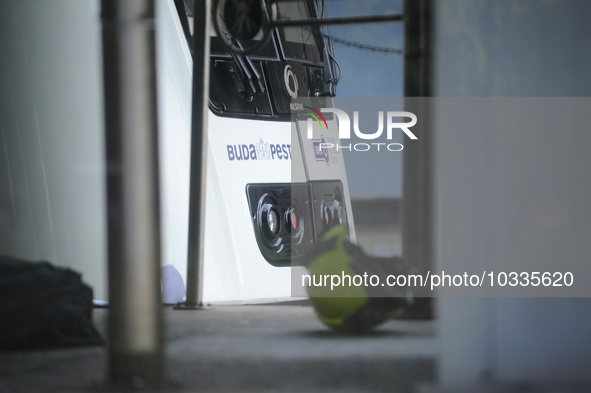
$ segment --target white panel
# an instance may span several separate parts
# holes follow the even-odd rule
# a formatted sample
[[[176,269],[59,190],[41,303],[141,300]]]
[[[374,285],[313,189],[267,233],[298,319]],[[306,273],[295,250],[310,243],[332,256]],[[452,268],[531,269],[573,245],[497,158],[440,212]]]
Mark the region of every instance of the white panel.
[[[290,296],[290,272],[288,268],[276,268],[267,263],[260,253],[255,239],[246,196],[246,183],[283,183],[291,181],[291,160],[279,159],[268,161],[230,160],[227,146],[256,144],[261,140],[267,143],[286,145],[291,144],[290,122],[253,121],[219,117],[209,112],[209,140],[207,163],[205,256],[204,275],[204,301],[244,301],[252,299],[286,297]],[[159,27],[161,34],[159,40],[159,91],[161,149],[164,257],[163,264],[172,263],[186,279],[190,147],[192,68],[192,61],[172,1],[158,2]]]

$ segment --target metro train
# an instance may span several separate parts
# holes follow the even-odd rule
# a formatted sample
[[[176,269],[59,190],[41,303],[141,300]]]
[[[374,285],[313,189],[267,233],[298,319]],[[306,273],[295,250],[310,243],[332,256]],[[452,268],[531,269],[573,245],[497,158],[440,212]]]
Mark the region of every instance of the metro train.
[[[302,136],[307,130],[307,120],[292,119],[292,101],[299,99],[323,99],[327,106],[335,90],[335,60],[319,26],[274,27],[270,38],[260,50],[248,55],[236,54],[227,49],[213,27],[211,32],[208,168],[205,224],[204,299],[215,301],[242,301],[290,297],[290,268],[323,232],[332,225],[348,225],[354,237],[354,227],[343,156],[333,152],[328,158],[325,151],[317,151],[319,144]],[[164,232],[165,263],[170,263],[185,272],[187,199],[187,161],[174,159],[188,144],[190,118],[192,4],[186,0],[166,0],[160,7],[160,29],[163,52],[159,54],[160,80],[163,123],[161,134],[166,147],[161,158],[164,168],[163,204],[167,210]],[[300,19],[315,18],[322,12],[321,3],[300,0],[277,2],[279,19]],[[337,137],[329,123],[321,137],[327,139]],[[182,157],[189,157],[185,149]]]

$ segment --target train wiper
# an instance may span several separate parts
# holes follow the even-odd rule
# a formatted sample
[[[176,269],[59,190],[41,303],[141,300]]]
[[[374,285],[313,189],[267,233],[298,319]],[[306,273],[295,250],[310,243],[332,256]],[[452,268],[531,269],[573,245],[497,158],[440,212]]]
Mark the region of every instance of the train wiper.
[[[230,52],[231,55],[241,74],[241,81],[243,84],[245,89],[243,92],[243,99],[247,101],[252,101],[253,96],[266,93],[265,85],[261,73],[252,60],[247,55],[240,55]]]
[[[253,62],[248,56],[244,56],[254,73],[261,93],[265,93],[266,92],[264,83],[263,78],[259,70]]]

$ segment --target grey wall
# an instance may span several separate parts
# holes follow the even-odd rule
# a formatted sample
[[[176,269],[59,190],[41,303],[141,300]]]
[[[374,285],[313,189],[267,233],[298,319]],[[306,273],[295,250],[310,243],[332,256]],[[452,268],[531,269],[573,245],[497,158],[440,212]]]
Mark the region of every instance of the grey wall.
[[[103,158],[100,36],[98,2],[75,0],[0,0],[0,253],[35,260],[43,259],[59,265],[69,266],[83,274],[83,279],[92,285],[97,298],[106,298],[106,284]]]
[[[577,129],[567,125],[555,127],[552,133],[531,128],[520,129],[518,136],[502,131],[487,135],[476,127],[470,135],[451,132],[445,135],[438,134],[435,143],[436,205],[436,262],[441,266],[451,259],[462,260],[468,266],[494,266],[494,258],[515,259],[517,267],[523,261],[535,262],[535,258],[542,258],[560,270],[562,261],[587,263],[589,259],[586,241],[591,235],[588,223],[591,188],[586,168],[591,168],[591,158],[587,151],[591,141],[587,128]],[[591,3],[584,0],[531,0],[497,1],[450,0],[434,1],[435,29],[435,94],[439,96],[488,97],[493,96],[552,97],[591,96],[591,52],[589,48]],[[591,381],[588,367],[591,363],[589,329],[591,325],[591,302],[589,298],[569,299],[443,299],[439,302],[441,355],[440,379],[445,385],[493,381]],[[434,121],[436,135],[438,121],[448,120],[445,114],[435,114]]]

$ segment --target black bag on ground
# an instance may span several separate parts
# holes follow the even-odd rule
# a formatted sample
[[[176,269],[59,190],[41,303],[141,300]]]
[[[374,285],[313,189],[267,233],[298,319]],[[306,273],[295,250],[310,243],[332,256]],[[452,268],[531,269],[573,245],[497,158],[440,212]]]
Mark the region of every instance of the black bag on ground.
[[[92,325],[91,318],[93,294],[91,288],[82,282],[81,275],[69,269],[54,266],[47,262],[31,262],[0,255],[0,350],[40,349],[92,345],[103,345],[103,340]]]

